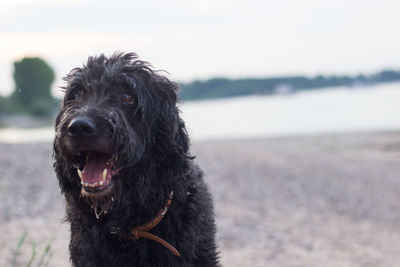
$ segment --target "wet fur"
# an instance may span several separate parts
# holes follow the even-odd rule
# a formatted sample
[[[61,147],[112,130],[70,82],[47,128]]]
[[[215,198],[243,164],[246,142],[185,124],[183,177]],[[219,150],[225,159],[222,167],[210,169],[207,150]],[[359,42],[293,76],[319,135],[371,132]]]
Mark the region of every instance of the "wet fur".
[[[215,225],[211,197],[203,180],[201,171],[193,162],[193,158],[189,152],[189,142],[184,123],[179,116],[177,105],[176,84],[154,71],[148,63],[139,60],[134,53],[125,54],[117,53],[109,57],[104,56],[90,57],[84,67],[75,69],[66,77],[65,96],[56,119],[56,137],[54,143],[54,166],[62,193],[66,197],[67,211],[67,219],[71,224],[70,254],[73,265],[77,267],[86,266],[218,266],[215,238]],[[82,114],[92,117],[101,132],[92,145],[110,151],[119,158],[116,168],[122,169],[114,179],[114,186],[111,191],[97,198],[82,197],[80,181],[74,163],[75,158],[65,140],[65,127],[75,117]],[[151,231],[171,244],[181,253],[181,257],[175,256],[166,248],[155,242],[144,239],[132,240],[115,235],[110,232],[113,227],[119,227],[127,232],[133,227],[141,225],[152,219],[165,204],[166,199],[171,191],[175,191],[172,204],[163,220]],[[119,101],[119,96],[126,91],[133,95],[136,104],[128,107]],[[96,219],[94,208],[107,213]],[[73,99],[78,94],[79,98]]]

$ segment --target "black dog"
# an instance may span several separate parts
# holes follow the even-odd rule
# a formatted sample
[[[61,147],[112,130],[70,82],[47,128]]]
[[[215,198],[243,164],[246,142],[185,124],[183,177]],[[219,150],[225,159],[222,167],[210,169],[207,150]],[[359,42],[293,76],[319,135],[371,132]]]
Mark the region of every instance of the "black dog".
[[[110,57],[100,56],[90,57],[84,67],[73,69],[66,78],[65,97],[56,120],[56,137],[54,143],[55,170],[67,204],[67,219],[71,224],[70,256],[74,266],[218,266],[218,256],[216,251],[214,215],[211,197],[203,180],[201,171],[193,162],[193,158],[189,153],[189,142],[184,123],[179,116],[179,111],[176,106],[177,98],[177,85],[159,74],[146,62],[139,60],[134,53],[116,53]]]

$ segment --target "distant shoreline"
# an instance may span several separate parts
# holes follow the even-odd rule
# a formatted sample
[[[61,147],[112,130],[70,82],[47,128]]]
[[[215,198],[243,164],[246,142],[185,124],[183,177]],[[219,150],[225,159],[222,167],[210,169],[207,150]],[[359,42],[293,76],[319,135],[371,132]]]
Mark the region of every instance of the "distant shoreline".
[[[400,71],[392,70],[384,70],[370,75],[359,74],[354,76],[338,75],[318,75],[314,77],[300,76],[287,76],[279,77],[257,78],[227,79],[229,78],[213,78],[206,80],[196,80],[189,83],[179,83],[181,89],[179,92],[180,98],[186,101],[222,98],[253,95],[271,95],[275,94],[282,95],[291,94],[299,91],[316,90],[343,86],[356,88],[382,84],[383,83],[400,81]]]

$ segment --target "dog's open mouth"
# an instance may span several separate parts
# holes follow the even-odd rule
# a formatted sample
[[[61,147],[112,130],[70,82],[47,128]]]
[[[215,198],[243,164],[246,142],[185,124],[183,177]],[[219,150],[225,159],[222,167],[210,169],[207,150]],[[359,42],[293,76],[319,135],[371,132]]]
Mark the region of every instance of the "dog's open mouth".
[[[82,188],[86,193],[93,194],[102,192],[108,190],[112,185],[112,177],[116,175],[118,171],[114,169],[115,162],[117,161],[117,158],[109,154],[101,152],[89,151],[80,151],[81,164],[77,170],[79,176],[81,180]]]

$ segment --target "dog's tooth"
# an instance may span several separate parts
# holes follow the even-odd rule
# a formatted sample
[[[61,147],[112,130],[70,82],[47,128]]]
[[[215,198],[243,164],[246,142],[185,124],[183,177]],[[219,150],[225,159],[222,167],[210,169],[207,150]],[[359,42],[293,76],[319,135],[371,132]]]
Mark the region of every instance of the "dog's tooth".
[[[105,182],[101,181],[99,183],[100,186],[104,184],[103,183]]]
[[[103,171],[102,176],[103,181],[105,181],[107,176],[107,169],[106,167]]]
[[[111,197],[111,201],[114,201],[114,199],[115,198]]]
[[[83,176],[82,174],[82,171],[79,169],[77,169],[78,176],[79,176],[81,180]]]

